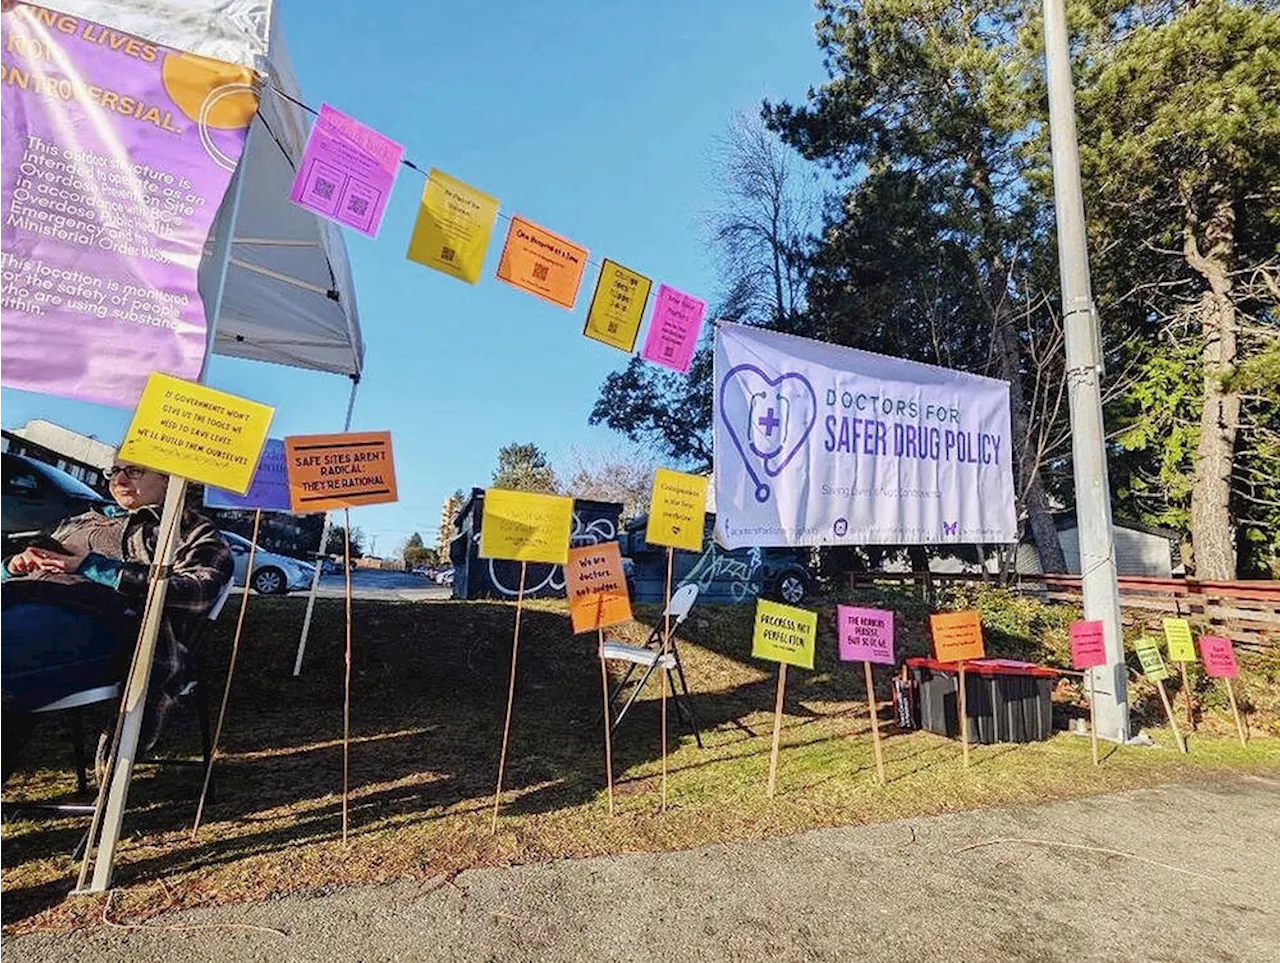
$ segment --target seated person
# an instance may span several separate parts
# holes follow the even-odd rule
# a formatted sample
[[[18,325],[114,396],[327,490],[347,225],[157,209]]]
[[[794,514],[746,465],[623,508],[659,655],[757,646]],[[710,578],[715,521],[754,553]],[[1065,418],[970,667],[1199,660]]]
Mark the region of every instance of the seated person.
[[[0,577],[4,582],[0,648],[2,675],[5,776],[12,770],[14,753],[27,740],[33,711],[76,692],[123,681],[136,644],[169,476],[119,462],[106,472],[115,504],[62,521],[47,540],[5,560]],[[168,712],[187,683],[193,656],[186,643],[233,576],[233,557],[214,523],[193,510],[183,514],[153,667],[140,751],[151,749]]]

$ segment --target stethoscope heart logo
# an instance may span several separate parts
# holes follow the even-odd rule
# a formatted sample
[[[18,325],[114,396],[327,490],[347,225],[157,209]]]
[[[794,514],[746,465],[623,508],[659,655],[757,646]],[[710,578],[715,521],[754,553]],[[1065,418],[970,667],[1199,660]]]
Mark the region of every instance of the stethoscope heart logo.
[[[763,504],[770,497],[771,488],[765,479],[777,477],[800,451],[816,423],[817,411],[816,395],[808,379],[799,373],[789,372],[773,377],[755,365],[745,364],[733,367],[721,381],[719,395],[721,419],[755,486],[754,498]]]

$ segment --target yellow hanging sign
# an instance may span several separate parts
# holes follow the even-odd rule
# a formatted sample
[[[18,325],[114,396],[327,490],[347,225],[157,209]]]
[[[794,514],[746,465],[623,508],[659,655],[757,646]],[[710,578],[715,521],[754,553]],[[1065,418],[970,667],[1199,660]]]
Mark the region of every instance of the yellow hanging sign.
[[[629,353],[634,349],[652,284],[650,279],[608,259],[604,259],[585,323],[583,335]]]
[[[499,200],[433,168],[424,187],[418,214],[408,248],[407,258],[472,284],[479,280],[499,207]]]
[[[568,497],[492,488],[485,491],[481,524],[479,557],[527,562],[563,565],[567,563],[572,524],[573,499]]]
[[[149,377],[118,455],[122,461],[243,495],[250,487],[274,414],[274,408],[155,371]]]
[[[708,482],[707,477],[658,468],[655,473],[645,538],[648,543],[691,551],[701,551],[704,541],[705,511]]]

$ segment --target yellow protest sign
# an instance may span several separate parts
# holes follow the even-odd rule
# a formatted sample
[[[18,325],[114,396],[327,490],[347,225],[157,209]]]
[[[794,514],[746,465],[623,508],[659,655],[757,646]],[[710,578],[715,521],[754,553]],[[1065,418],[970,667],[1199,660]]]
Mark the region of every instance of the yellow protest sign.
[[[604,259],[585,323],[583,335],[629,353],[633,352],[652,284],[650,279],[608,259]]]
[[[407,258],[472,284],[479,280],[499,207],[498,200],[432,167],[423,191],[418,214],[408,248]]]
[[[1179,618],[1164,618],[1163,624],[1169,660],[1176,663],[1185,662],[1197,662],[1197,657],[1191,627],[1187,619]]]
[[[1133,645],[1135,653],[1138,657],[1143,674],[1152,681],[1160,681],[1169,678],[1170,673],[1161,655],[1158,644],[1155,639],[1146,636],[1136,639]]]
[[[243,495],[249,490],[275,412],[272,407],[154,371],[149,377],[118,455],[120,460]]]
[[[703,547],[705,510],[708,481],[707,477],[658,468],[655,473],[645,538],[648,543],[699,552]]]
[[[753,636],[752,653],[753,657],[779,662],[807,669],[813,669],[816,641],[817,613],[761,599],[757,603]]]
[[[492,488],[485,491],[481,524],[479,557],[561,565],[567,563],[573,512],[573,500],[568,497]]]

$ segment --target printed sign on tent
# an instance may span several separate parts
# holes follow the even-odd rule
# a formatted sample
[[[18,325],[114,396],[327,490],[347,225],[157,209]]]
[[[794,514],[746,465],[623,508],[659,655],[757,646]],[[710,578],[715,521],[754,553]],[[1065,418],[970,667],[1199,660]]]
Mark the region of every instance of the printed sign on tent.
[[[930,615],[930,626],[936,660],[943,662],[959,662],[983,658],[985,653],[980,617],[978,611],[963,611]]]
[[[573,499],[568,497],[492,488],[485,491],[483,506],[479,552],[479,557],[558,565],[566,565],[572,528]]]
[[[588,250],[573,243],[518,216],[513,216],[497,272],[498,278],[510,284],[567,309],[573,309],[588,259]]]
[[[292,510],[287,474],[284,441],[279,439],[267,439],[247,493],[240,495],[212,486],[205,486],[203,503],[207,509],[254,510],[288,512]]]
[[[4,59],[0,137],[2,160],[0,222],[4,224],[3,335],[2,383],[7,387],[125,408],[136,407],[152,370],[190,379],[198,378],[206,348],[205,308],[197,285],[197,266],[257,108],[252,70],[170,49],[76,17],[25,4],[4,15]]]
[[[839,656],[842,661],[863,661],[884,664],[894,664],[894,615],[892,611],[843,605],[838,605],[837,612],[839,635]]]
[[[619,544],[615,540],[595,545],[570,548],[565,569],[567,594],[569,599],[571,620],[574,633],[592,631],[630,621],[632,613]]]
[[[671,368],[682,373],[688,372],[696,346],[707,304],[697,298],[660,283],[653,315],[642,353],[643,359]]]
[[[1238,678],[1238,666],[1230,638],[1211,636],[1203,636],[1198,640],[1205,670],[1207,675],[1214,678]]]
[[[1177,663],[1197,661],[1196,653],[1192,631],[1189,621],[1183,618],[1164,618],[1162,622],[1167,646],[1169,661]]]
[[[606,258],[602,265],[583,331],[585,336],[629,353],[633,350],[648,299],[652,283],[650,279]]]
[[[694,475],[660,468],[655,471],[645,538],[649,544],[699,552],[703,546],[708,479],[704,476]]]
[[[469,283],[476,284],[480,277],[499,207],[498,200],[432,167],[425,184],[418,213],[409,244],[407,258]]]
[[[147,381],[119,454],[121,460],[168,474],[243,494],[249,489],[275,411],[272,407],[156,372]]]
[[[715,331],[713,398],[714,463],[717,541],[727,549],[848,544],[1016,543],[1009,383],[741,325],[721,323]]]
[[[285,438],[286,460],[292,510],[299,513],[325,511],[396,502],[398,495],[390,431],[295,436]]]
[[[1084,670],[1107,664],[1107,659],[1105,648],[1104,623],[1100,621],[1088,621],[1078,620],[1072,622],[1070,628],[1070,639],[1073,669]]]
[[[329,219],[372,237],[377,235],[404,151],[401,145],[326,104],[323,104],[310,134],[290,195],[292,201]]]
[[[1170,673],[1162,657],[1158,643],[1154,638],[1144,636],[1134,641],[1134,651],[1138,657],[1143,674],[1152,681],[1162,681],[1169,678]]]
[[[813,668],[816,643],[817,613],[762,599],[758,599],[753,633],[752,656],[807,669]]]

